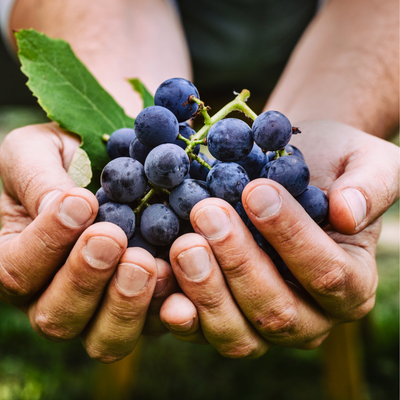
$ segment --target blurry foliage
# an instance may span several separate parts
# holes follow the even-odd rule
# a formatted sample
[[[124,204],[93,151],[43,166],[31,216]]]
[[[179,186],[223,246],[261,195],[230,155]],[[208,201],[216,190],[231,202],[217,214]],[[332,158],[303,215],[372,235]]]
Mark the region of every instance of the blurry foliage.
[[[211,346],[192,345],[178,341],[169,335],[158,338],[145,338],[139,351],[138,367],[131,393],[131,399],[189,398],[193,400],[234,399],[256,400],[260,399],[305,400],[319,400],[323,398],[321,355],[320,350],[304,351],[274,347],[264,356],[255,360],[234,360],[222,358]],[[98,378],[99,364],[89,358],[78,340],[67,343],[53,343],[38,336],[32,329],[26,316],[21,312],[8,305],[0,303],[0,400],[77,400],[100,399],[93,396]],[[375,308],[364,320],[364,352],[365,368],[371,400],[390,400],[398,398],[399,354],[399,246],[385,247],[379,246],[377,259],[380,278]],[[0,137],[18,126],[45,121],[44,116],[28,109],[12,108],[0,108]],[[398,202],[384,217],[384,221],[399,224]]]

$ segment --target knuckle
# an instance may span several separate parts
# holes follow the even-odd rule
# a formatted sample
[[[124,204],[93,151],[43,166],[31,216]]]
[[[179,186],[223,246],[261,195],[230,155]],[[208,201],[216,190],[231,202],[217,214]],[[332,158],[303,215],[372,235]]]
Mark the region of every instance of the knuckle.
[[[293,303],[289,303],[278,307],[276,307],[268,313],[267,317],[260,317],[255,319],[255,326],[262,332],[264,336],[279,338],[282,337],[286,337],[293,334],[296,330],[298,325],[299,316],[297,308]]]
[[[65,341],[70,340],[76,337],[76,334],[67,328],[54,321],[53,318],[46,314],[41,313],[37,313],[34,318],[33,326],[37,333],[42,336],[52,341],[61,342]]]
[[[213,311],[214,310],[218,311],[225,308],[224,306],[226,303],[227,297],[227,293],[224,291],[214,292],[209,292],[206,290],[203,291],[205,292],[199,293],[197,299],[193,299],[196,307],[207,312]]]
[[[26,298],[32,295],[33,293],[32,287],[24,280],[17,276],[12,276],[0,262],[0,280],[2,287],[3,292],[5,293],[6,297],[13,298]]]
[[[81,277],[75,275],[71,272],[69,272],[66,278],[71,287],[73,293],[78,293],[84,298],[88,297],[90,298],[94,296],[99,295],[103,292],[106,282],[102,283],[99,280],[96,276],[91,275],[87,273]]]
[[[139,327],[142,321],[143,314],[144,314],[146,310],[132,307],[130,309],[125,303],[125,307],[124,305],[117,306],[119,305],[110,306],[108,311],[110,316],[113,321],[118,321],[118,324],[132,327],[136,325]]]
[[[279,220],[278,222],[280,225],[285,224],[285,226],[280,226],[275,232],[279,232],[276,236],[275,240],[277,245],[284,246],[296,246],[296,248],[303,246],[304,242],[307,237],[304,233],[308,226],[302,221],[298,220],[293,223],[290,221],[291,224],[288,224],[284,221]]]
[[[240,358],[245,359],[252,359],[260,357],[264,352],[260,348],[256,339],[254,339],[244,343],[235,343],[231,345],[225,347],[219,351],[221,355],[227,358],[232,358],[236,359]]]
[[[319,295],[326,296],[330,296],[341,297],[345,291],[348,286],[349,277],[346,271],[346,263],[339,260],[336,260],[331,268],[327,271],[311,280],[309,286],[313,291]]]
[[[41,252],[45,251],[50,258],[53,254],[56,255],[60,252],[60,245],[57,240],[57,235],[49,235],[47,232],[36,225],[32,225],[32,229],[33,241],[39,245]]]
[[[354,322],[359,320],[366,316],[372,309],[374,307],[375,301],[375,293],[373,296],[359,305],[354,308],[344,316],[343,321],[344,322]]]
[[[87,355],[88,353],[89,357],[95,360],[105,364],[110,364],[119,361],[125,357],[129,354],[129,352],[121,354],[110,354],[110,352],[107,352],[106,349],[99,348],[99,347],[100,346],[91,344],[86,347]]]
[[[224,262],[221,262],[221,258],[219,257],[221,267],[225,273],[229,273],[229,276],[233,278],[242,276],[246,274],[248,270],[257,265],[257,252],[248,251],[248,249],[244,246],[238,246],[235,250],[235,252],[232,252],[232,248],[227,249],[225,257],[223,258]]]

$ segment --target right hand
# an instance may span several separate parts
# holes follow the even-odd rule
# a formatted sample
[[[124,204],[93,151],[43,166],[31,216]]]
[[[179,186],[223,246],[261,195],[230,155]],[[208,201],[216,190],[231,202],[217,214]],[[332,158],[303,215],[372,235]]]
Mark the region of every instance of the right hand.
[[[27,315],[33,328],[40,335],[53,341],[65,341],[81,336],[84,347],[90,356],[103,362],[116,361],[131,353],[144,328],[148,334],[157,334],[166,331],[158,316],[158,312],[164,300],[176,290],[176,283],[170,266],[163,260],[155,259],[145,250],[138,248],[127,248],[127,237],[117,225],[104,222],[92,225],[97,215],[98,203],[94,195],[86,189],[78,188],[66,172],[80,141],[52,123],[21,128],[10,133],[5,139],[0,149],[0,172],[4,187],[0,200],[0,300],[18,307]]]

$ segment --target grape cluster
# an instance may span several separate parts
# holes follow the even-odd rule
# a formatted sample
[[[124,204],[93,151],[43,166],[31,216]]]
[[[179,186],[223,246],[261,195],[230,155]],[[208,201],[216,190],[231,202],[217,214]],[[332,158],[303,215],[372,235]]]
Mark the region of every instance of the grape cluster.
[[[324,226],[327,220],[328,200],[323,191],[309,184],[310,173],[300,150],[288,143],[293,135],[301,132],[293,127],[286,116],[277,111],[266,111],[255,118],[251,128],[247,123],[235,118],[226,118],[215,121],[208,114],[208,110],[200,100],[198,91],[192,83],[182,78],[173,78],[162,83],[155,93],[155,105],[146,108],[139,113],[135,121],[134,129],[128,128],[119,129],[112,134],[107,143],[107,152],[112,160],[105,167],[101,176],[101,187],[96,194],[100,205],[97,220],[112,222],[120,226],[128,236],[128,246],[137,246],[147,249],[154,257],[168,254],[169,247],[179,235],[193,231],[189,221],[190,212],[196,203],[209,197],[217,197],[225,200],[233,206],[252,234],[256,242],[271,258],[282,274],[286,273],[287,268],[276,251],[257,230],[247,216],[240,201],[243,190],[250,181],[259,178],[272,179],[286,188],[298,201],[317,224]],[[205,120],[205,134],[198,135],[186,121],[201,113]],[[206,145],[214,160],[200,152],[200,144]]]

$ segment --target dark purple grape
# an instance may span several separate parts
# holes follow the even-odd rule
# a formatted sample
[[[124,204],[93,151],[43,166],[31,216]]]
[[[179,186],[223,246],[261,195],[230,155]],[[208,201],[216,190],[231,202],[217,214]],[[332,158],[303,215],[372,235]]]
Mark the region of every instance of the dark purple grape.
[[[253,147],[253,142],[251,128],[244,122],[238,119],[232,118],[226,118],[214,124],[210,129],[207,138],[208,151],[218,160],[226,162],[231,162],[240,160],[247,156],[251,151]]]
[[[95,195],[99,203],[99,206],[101,206],[101,205],[112,201],[105,193],[103,189],[104,188],[99,188]]]
[[[162,83],[155,92],[154,102],[156,106],[161,106],[166,108],[172,112],[175,115],[179,122],[183,122],[189,119],[198,111],[198,103],[190,102],[188,98],[192,95],[199,99],[199,93],[195,86],[188,80],[181,78],[171,78]]]
[[[145,192],[147,186],[147,182],[143,166],[140,162],[128,157],[121,157],[111,161],[106,165],[101,174],[101,185],[106,195],[115,202],[125,203],[129,203],[141,197]]]
[[[249,228],[249,229],[254,239],[257,244],[271,259],[275,258],[277,254],[278,254],[274,248],[264,237],[257,229],[254,225]]]
[[[190,177],[197,180],[206,181],[207,176],[210,170],[196,161],[197,160],[193,160],[190,165]],[[211,166],[212,166],[213,160],[210,160],[207,156],[200,152],[198,155],[201,158]]]
[[[295,197],[299,195],[306,190],[310,180],[310,173],[308,168],[304,161],[294,156],[284,156],[272,161],[264,166],[260,174],[260,178],[267,178],[276,181],[284,187]]]
[[[182,122],[184,123],[179,123],[179,132],[184,138],[188,139],[193,135],[196,133],[186,122]],[[183,141],[179,139],[177,139],[172,143],[179,146],[183,149],[185,150],[187,146],[187,144]],[[198,145],[193,149],[193,153],[197,155],[199,153],[200,149],[200,145]]]
[[[181,236],[188,233],[193,233],[195,232],[189,220],[181,219],[179,219],[180,228],[179,232],[179,236]]]
[[[130,144],[129,149],[129,157],[130,157],[138,161],[143,165],[148,154],[151,150],[150,148],[144,145],[135,137]]]
[[[178,122],[173,113],[164,107],[156,106],[151,106],[142,110],[138,115],[135,121],[135,130],[136,136],[142,144],[150,148],[154,148],[159,145],[165,143],[172,143],[177,138],[179,131]]]
[[[144,239],[140,231],[141,230],[136,230],[133,235],[128,241],[128,247],[138,247],[142,248],[146,250],[154,257],[156,256],[157,252],[157,247]]]
[[[110,158],[113,159],[120,157],[129,157],[129,147],[132,140],[136,137],[134,129],[130,128],[122,128],[115,131],[111,134],[109,139],[107,143],[107,152]]]
[[[278,253],[275,249],[253,225],[249,229],[255,241],[260,248],[270,257],[277,269],[279,273],[284,277],[287,272],[288,268]]]
[[[169,196],[169,203],[172,208],[178,216],[184,219],[189,220],[190,213],[195,204],[204,199],[210,197],[210,193],[207,189],[207,186],[205,182],[192,179],[187,179],[182,182],[179,186],[172,190]]]
[[[324,192],[320,189],[314,186],[309,185],[303,193],[296,197],[296,199],[315,222],[319,224],[324,221],[328,214],[328,199]]]
[[[160,188],[171,189],[177,186],[182,182],[189,171],[190,163],[188,156],[182,148],[174,144],[165,144],[158,146],[151,151],[147,157],[144,165],[145,173],[150,182]]]
[[[235,204],[241,200],[241,195],[245,186],[251,181],[243,167],[235,163],[225,163],[221,162],[214,166],[210,171],[207,177],[207,183],[211,196],[221,198],[230,203]]]
[[[252,132],[254,141],[264,150],[269,151],[275,151],[283,149],[290,141],[292,134],[292,126],[288,118],[281,113],[276,111],[266,111],[258,116],[255,120],[252,126]]]
[[[135,215],[132,209],[127,205],[113,202],[109,202],[100,206],[98,212],[95,222],[108,222],[113,223],[119,226],[126,234],[128,239],[131,238],[135,230]]]
[[[252,180],[258,178],[261,170],[267,161],[267,157],[265,153],[261,149],[255,142],[251,151],[248,155],[237,162],[237,164],[241,165],[246,171],[251,181]]]
[[[295,156],[305,161],[304,155],[301,152],[298,148],[292,145],[288,144],[285,148],[285,151],[291,155]]]
[[[246,226],[249,226],[250,222],[251,223],[249,218],[246,212],[245,211],[243,206],[241,202],[237,202],[235,206],[234,205],[235,210],[242,220]]]
[[[144,238],[149,242],[157,246],[163,246],[171,244],[176,238],[179,232],[179,222],[178,218],[172,210],[166,206],[161,204],[154,204],[145,209],[142,215],[140,225],[140,230]]]

